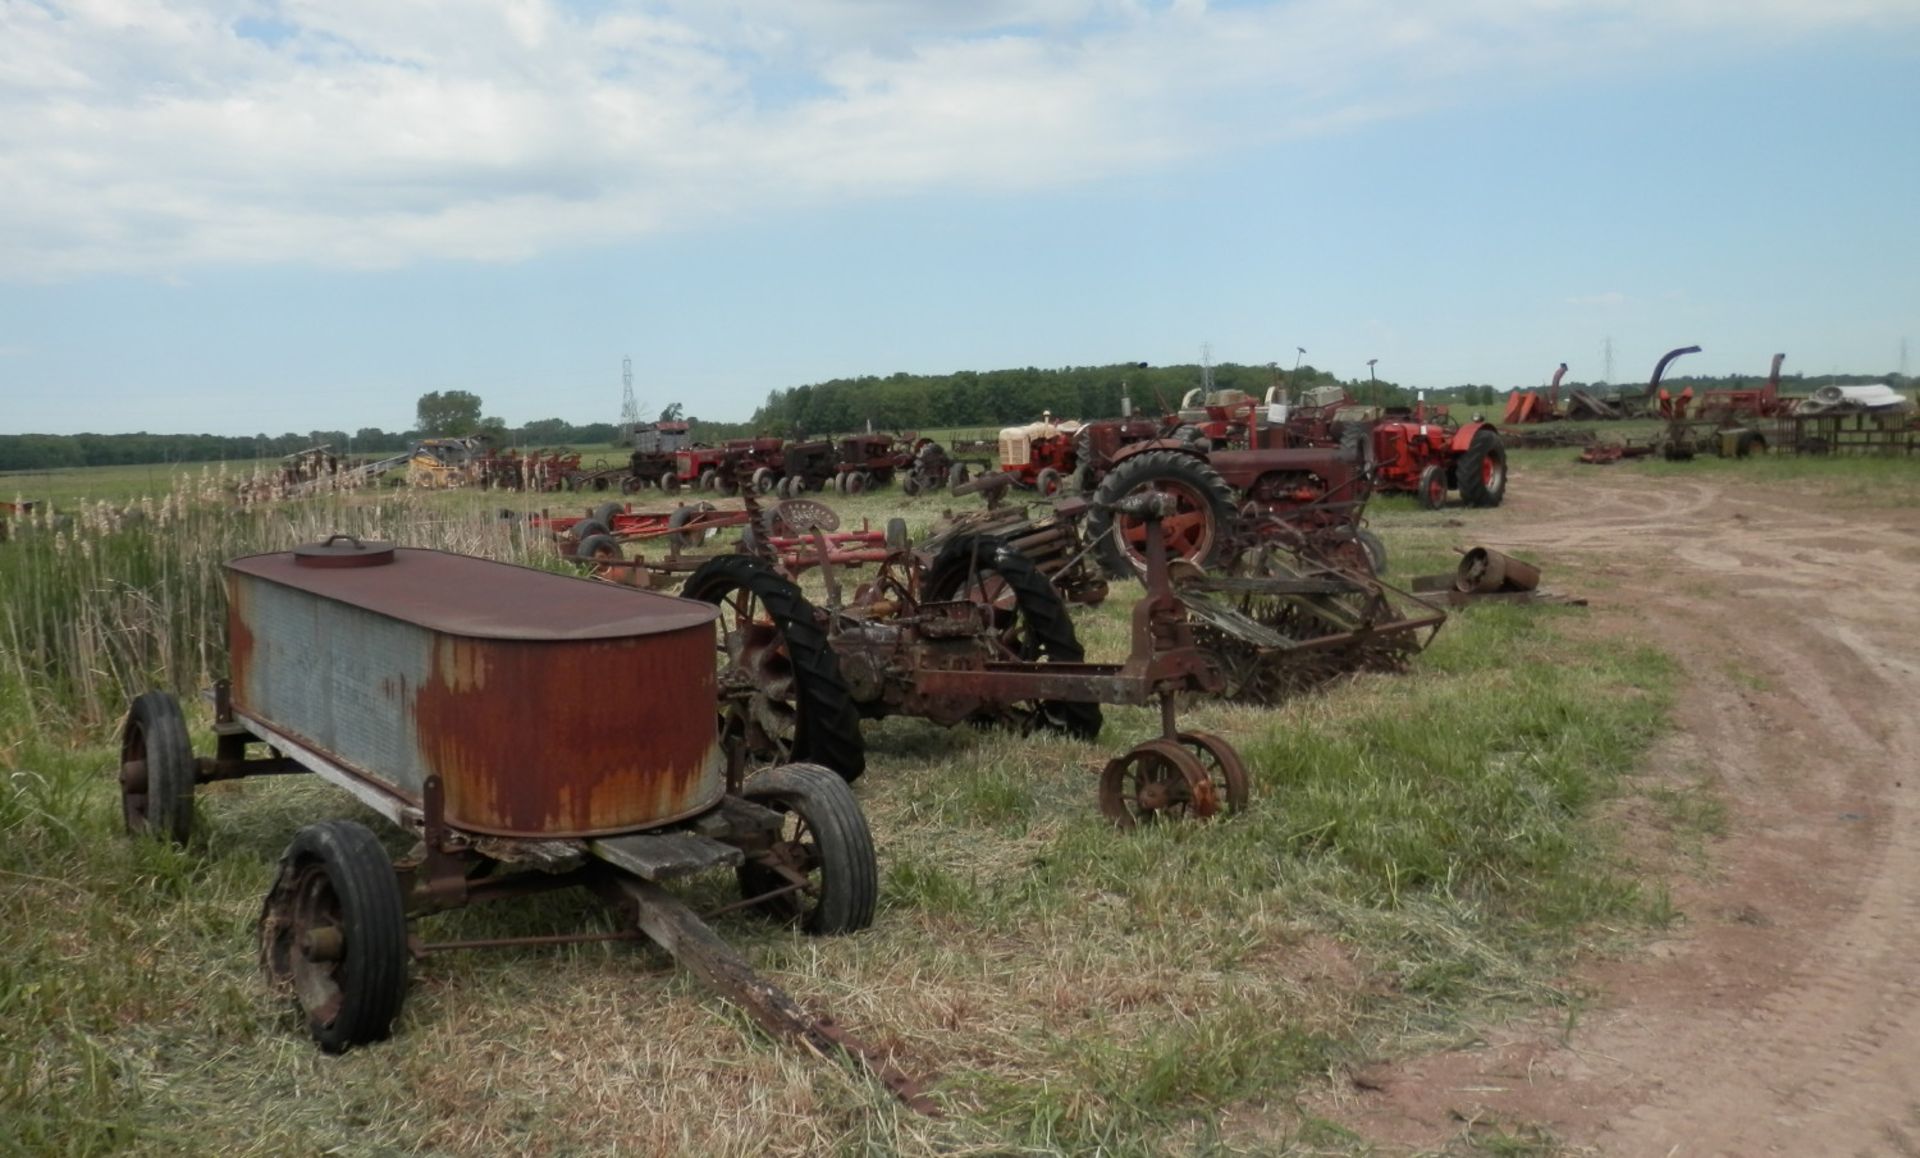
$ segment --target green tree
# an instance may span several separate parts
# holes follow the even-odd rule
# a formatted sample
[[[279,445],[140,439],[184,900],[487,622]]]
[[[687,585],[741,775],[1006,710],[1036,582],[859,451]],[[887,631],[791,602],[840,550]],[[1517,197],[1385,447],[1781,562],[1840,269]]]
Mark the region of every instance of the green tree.
[[[657,422],[673,422],[682,420],[684,412],[683,404],[679,402],[674,402],[665,407],[660,413]]]
[[[474,433],[481,424],[482,399],[468,391],[450,390],[444,392],[436,391],[421,395],[417,403],[417,425],[422,435],[428,437],[458,437]]]

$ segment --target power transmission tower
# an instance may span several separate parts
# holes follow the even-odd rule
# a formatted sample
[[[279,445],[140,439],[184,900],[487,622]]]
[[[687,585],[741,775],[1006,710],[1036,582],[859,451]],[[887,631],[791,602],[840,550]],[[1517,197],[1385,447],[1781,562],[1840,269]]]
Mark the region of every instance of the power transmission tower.
[[[632,445],[640,419],[639,404],[634,391],[631,357],[626,355],[623,359],[623,398],[621,416],[621,437],[624,444]]]
[[[1603,348],[1603,380],[1611,384],[1614,378],[1614,360],[1613,339],[1609,336],[1604,339]]]
[[[1211,358],[1211,342],[1202,344],[1202,380],[1203,398],[1211,395],[1213,386],[1213,380]]]

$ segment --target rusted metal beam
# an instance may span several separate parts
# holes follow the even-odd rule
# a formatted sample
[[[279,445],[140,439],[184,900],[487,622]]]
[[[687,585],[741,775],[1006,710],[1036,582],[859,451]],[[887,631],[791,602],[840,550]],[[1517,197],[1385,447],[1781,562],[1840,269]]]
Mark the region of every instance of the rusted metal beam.
[[[842,1030],[830,1020],[809,1015],[792,997],[760,975],[671,893],[657,884],[628,875],[606,877],[606,888],[635,915],[640,929],[718,994],[741,1008],[754,1022],[775,1037],[798,1042],[824,1056],[843,1056],[871,1075],[903,1103],[924,1115],[940,1116],[940,1107],[926,1095],[924,1083],[909,1077],[881,1053]]]

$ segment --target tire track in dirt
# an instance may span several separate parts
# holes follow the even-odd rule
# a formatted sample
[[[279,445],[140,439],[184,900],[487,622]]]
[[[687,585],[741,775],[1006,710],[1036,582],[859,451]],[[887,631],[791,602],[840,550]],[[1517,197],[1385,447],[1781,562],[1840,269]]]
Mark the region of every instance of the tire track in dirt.
[[[1638,618],[1683,666],[1680,733],[1656,761],[1655,774],[1708,773],[1729,808],[1729,835],[1714,846],[1712,879],[1675,886],[1687,926],[1643,958],[1597,965],[1587,977],[1608,1003],[1570,1037],[1524,1026],[1480,1049],[1414,1059],[1368,1077],[1385,1092],[1352,1098],[1335,1112],[1376,1136],[1417,1146],[1441,1143],[1476,1114],[1542,1125],[1570,1143],[1617,1155],[1911,1154],[1920,1088],[1920,844],[1914,793],[1920,790],[1920,605],[1911,597],[1920,515],[1907,510],[1833,514],[1790,492],[1611,472],[1604,478],[1526,480],[1511,508],[1476,530],[1480,542],[1544,559],[1601,552],[1621,586],[1595,613]]]

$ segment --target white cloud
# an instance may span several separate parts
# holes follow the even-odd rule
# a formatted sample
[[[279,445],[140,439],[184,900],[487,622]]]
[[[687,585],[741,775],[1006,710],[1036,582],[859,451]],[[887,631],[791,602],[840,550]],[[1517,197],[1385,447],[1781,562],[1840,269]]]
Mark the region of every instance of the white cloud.
[[[1715,31],[1720,42],[1797,36],[1822,28],[1917,22],[1911,0],[1314,0],[1212,10],[1196,0],[985,0],[971,4],[878,0],[740,0],[724,7],[690,0],[572,7],[545,0],[14,0],[0,3],[0,277],[62,277],[97,271],[171,272],[201,265],[288,262],[377,267],[433,257],[496,261],[814,202],[959,189],[1017,190],[1105,179],[1428,107],[1480,76],[1610,69],[1677,32]]]

